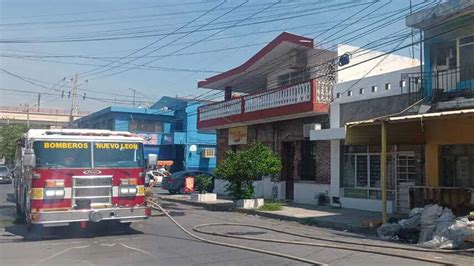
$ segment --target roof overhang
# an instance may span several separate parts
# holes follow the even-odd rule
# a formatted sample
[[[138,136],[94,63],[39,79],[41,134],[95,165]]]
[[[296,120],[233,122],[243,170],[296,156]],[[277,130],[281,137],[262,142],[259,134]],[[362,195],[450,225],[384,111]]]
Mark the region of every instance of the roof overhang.
[[[222,90],[229,86],[233,87],[233,91],[247,93],[256,89],[263,89],[266,85],[266,74],[275,67],[268,67],[276,65],[277,60],[285,61],[290,52],[294,50],[306,50],[313,49],[314,46],[313,39],[300,36],[285,32],[279,35],[279,36],[269,43],[257,53],[240,66],[198,82],[198,87],[203,88]]]
[[[381,138],[381,123],[384,121],[387,129],[387,139],[389,144],[423,144],[425,141],[424,130],[424,121],[427,121],[439,119],[460,119],[474,116],[474,109],[466,109],[462,110],[450,111],[431,113],[401,116],[386,117],[382,118],[346,123],[346,132],[345,145],[379,145]]]
[[[419,11],[407,16],[406,21],[406,26],[421,29],[423,29],[429,26],[439,24],[446,20],[446,19],[451,20],[474,12],[474,2],[471,0],[451,0],[441,4],[436,5],[435,7],[429,8]]]

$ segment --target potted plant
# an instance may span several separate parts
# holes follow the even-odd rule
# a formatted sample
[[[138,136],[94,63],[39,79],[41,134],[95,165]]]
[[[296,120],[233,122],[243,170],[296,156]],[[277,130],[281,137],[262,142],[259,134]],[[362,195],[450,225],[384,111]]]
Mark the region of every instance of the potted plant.
[[[208,175],[204,175],[200,174],[202,175],[197,175],[195,179],[196,185],[196,187],[195,192],[191,194],[191,201],[202,202],[212,201],[216,201],[217,197],[215,193],[207,193],[210,189],[213,182],[212,178],[213,177]]]
[[[234,152],[229,150],[226,154],[226,159],[220,163],[216,170],[216,174],[228,182],[226,190],[236,201],[237,207],[246,208],[260,208],[264,203],[263,199],[255,199],[253,182],[258,179],[264,176],[269,176],[276,177],[280,172],[282,167],[281,161],[268,147],[261,143],[254,143],[247,150]]]

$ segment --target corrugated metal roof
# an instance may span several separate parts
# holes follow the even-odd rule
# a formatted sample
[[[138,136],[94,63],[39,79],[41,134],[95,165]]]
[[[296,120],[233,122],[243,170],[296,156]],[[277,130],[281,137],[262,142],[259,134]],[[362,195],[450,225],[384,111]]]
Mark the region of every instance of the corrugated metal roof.
[[[412,115],[402,116],[386,117],[367,120],[352,122],[346,123],[346,126],[350,127],[360,125],[368,125],[372,124],[377,123],[380,121],[402,121],[422,119],[426,119],[439,117],[446,116],[451,116],[467,114],[473,114],[474,116],[474,109],[462,109],[464,110],[446,111],[433,113],[429,113]]]

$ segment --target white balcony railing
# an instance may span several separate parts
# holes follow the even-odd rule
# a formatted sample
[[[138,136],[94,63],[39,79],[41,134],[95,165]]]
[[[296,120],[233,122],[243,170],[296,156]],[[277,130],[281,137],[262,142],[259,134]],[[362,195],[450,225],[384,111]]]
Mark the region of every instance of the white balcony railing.
[[[303,83],[279,90],[274,90],[254,95],[245,96],[244,99],[245,102],[244,109],[245,112],[251,112],[256,111],[283,106],[311,101],[311,86],[310,82]]]
[[[209,105],[200,107],[200,115],[199,117],[200,121],[215,119],[220,117],[224,117],[237,114],[241,114],[241,99],[235,99],[233,100],[227,101]]]

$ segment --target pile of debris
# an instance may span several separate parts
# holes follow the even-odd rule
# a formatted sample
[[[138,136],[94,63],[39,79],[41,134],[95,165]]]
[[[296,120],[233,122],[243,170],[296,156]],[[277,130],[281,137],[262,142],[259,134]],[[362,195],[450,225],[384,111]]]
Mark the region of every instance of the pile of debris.
[[[421,208],[415,208],[411,210],[408,219],[399,220],[391,218],[388,223],[384,224],[377,229],[378,236],[385,240],[399,241],[409,243],[417,243],[421,246],[431,248],[446,248],[451,249],[460,247],[466,239],[474,237],[474,221],[470,221],[469,217],[457,217],[453,214],[452,210],[446,207],[444,208],[436,204],[431,204]]]

